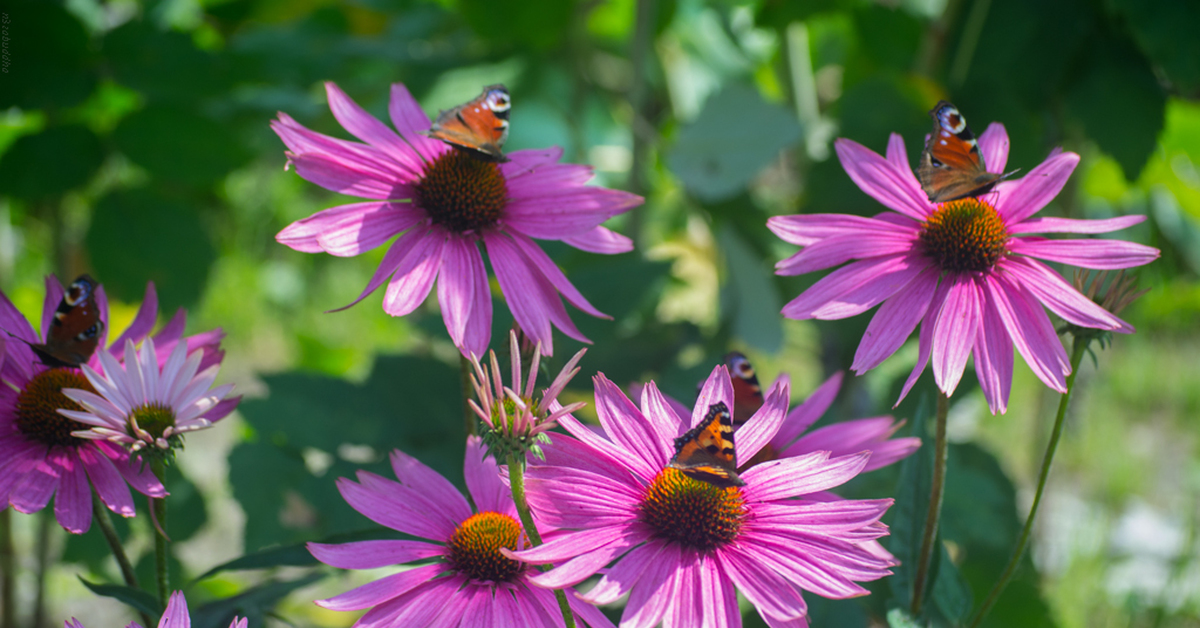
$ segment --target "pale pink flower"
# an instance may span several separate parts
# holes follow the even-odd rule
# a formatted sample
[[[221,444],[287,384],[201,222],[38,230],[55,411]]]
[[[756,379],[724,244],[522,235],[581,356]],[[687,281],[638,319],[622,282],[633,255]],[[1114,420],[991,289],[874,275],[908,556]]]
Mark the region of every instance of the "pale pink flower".
[[[1059,193],[1079,161],[1078,154],[1057,150],[1021,179],[1001,182],[989,194],[938,204],[930,203],[911,170],[900,135],[891,134],[886,158],[852,141],[839,138],[835,149],[848,175],[862,190],[891,210],[870,218],[836,213],[773,217],[767,224],[782,239],[805,249],[776,265],[777,275],[799,275],[851,262],[824,277],[782,309],[788,318],[832,320],[855,316],[881,303],[860,344],[851,369],[860,374],[875,367],[897,350],[920,323],[919,358],[901,393],[902,400],[931,359],[937,385],[947,395],[953,393],[972,353],[980,385],[992,412],[1005,412],[1013,375],[1013,344],[1037,376],[1054,390],[1063,392],[1070,368],[1066,353],[1043,307],[1079,326],[1130,333],[1134,328],[1082,295],[1042,260],[1098,269],[1117,269],[1143,265],[1159,257],[1158,249],[1113,239],[1050,239],[1030,234],[1045,233],[1099,234],[1142,223],[1144,216],[1126,216],[1102,220],[1032,217]],[[979,138],[978,145],[990,172],[1005,171],[1009,141],[1002,125],[993,123]]]
[[[395,131],[363,110],[333,83],[325,84],[332,114],[349,133],[366,143],[349,142],[313,132],[283,113],[270,125],[288,147],[287,157],[300,176],[332,191],[372,200],[324,210],[290,225],[277,235],[277,241],[299,251],[351,257],[381,245],[398,235],[371,280],[353,305],[387,282],[382,308],[393,316],[407,315],[423,303],[437,278],[439,306],[450,337],[465,355],[483,355],[489,344],[492,310],[489,280],[478,245],[483,243],[502,291],[518,325],[530,337],[541,342],[545,355],[552,354],[552,324],[576,340],[587,341],[567,316],[559,294],[577,308],[593,316],[606,317],[582,296],[533,239],[559,240],[585,251],[610,254],[632,250],[632,241],[600,225],[604,221],[642,203],[642,198],[626,192],[584,185],[593,175],[590,166],[557,163],[563,152],[559,148],[513,151],[507,163],[488,163],[422,135],[432,124],[403,84],[392,84],[389,111]]]

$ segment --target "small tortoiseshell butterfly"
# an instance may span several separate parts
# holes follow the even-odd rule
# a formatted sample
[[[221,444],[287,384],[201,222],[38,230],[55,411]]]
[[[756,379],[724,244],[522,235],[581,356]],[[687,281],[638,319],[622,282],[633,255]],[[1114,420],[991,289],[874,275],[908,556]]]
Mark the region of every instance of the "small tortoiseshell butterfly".
[[[702,422],[674,441],[676,452],[669,465],[694,479],[722,488],[744,485],[737,472],[736,456],[734,448],[732,418],[727,406],[721,401],[710,406]]]
[[[726,365],[732,375],[732,382],[734,395],[732,420],[735,431],[764,405],[764,397],[754,369],[750,362],[745,355],[739,352],[731,352],[724,357]]]
[[[436,138],[486,161],[508,162],[501,150],[508,136],[509,123],[508,119],[511,102],[507,88],[502,83],[485,87],[480,96],[462,105],[440,112],[432,126],[426,133],[429,137]]]
[[[98,284],[87,274],[79,276],[69,287],[55,312],[44,344],[30,344],[31,348],[47,367],[78,367],[89,360],[97,346],[105,324],[100,319],[99,310],[93,298]]]
[[[954,105],[946,101],[940,101],[929,113],[934,120],[933,128],[926,142],[917,171],[917,176],[925,193],[931,202],[940,203],[983,194],[989,191],[1000,181],[1012,173],[1002,174],[988,172],[974,136],[961,113]]]

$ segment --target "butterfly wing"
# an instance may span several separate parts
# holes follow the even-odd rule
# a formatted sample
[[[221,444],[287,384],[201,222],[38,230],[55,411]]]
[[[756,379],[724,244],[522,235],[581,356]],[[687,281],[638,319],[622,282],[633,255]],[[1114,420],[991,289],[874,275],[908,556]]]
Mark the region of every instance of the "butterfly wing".
[[[476,156],[489,161],[504,162],[509,160],[501,152],[508,135],[510,102],[508,91],[504,85],[498,84],[486,87],[481,95],[468,103],[441,112],[426,135],[441,140],[458,148],[467,150]]]
[[[934,120],[933,128],[926,142],[918,168],[917,175],[923,189],[931,202],[939,203],[987,193],[1004,175],[987,171],[975,138],[962,115],[954,105],[941,100],[930,113]]]
[[[731,374],[734,394],[732,423],[735,431],[743,424],[756,412],[762,407],[764,400],[761,388],[754,369],[749,360],[741,352],[732,352],[725,356],[725,363]]]
[[[707,413],[701,423],[675,440],[676,452],[669,465],[694,479],[709,483],[720,488],[745,485],[736,472],[736,456],[734,447],[732,417],[726,405],[722,401],[710,406]]]
[[[86,274],[80,276],[71,284],[55,312],[44,344],[34,344],[30,347],[47,367],[77,367],[89,360],[98,345],[100,334],[104,329],[94,297],[97,282]]]

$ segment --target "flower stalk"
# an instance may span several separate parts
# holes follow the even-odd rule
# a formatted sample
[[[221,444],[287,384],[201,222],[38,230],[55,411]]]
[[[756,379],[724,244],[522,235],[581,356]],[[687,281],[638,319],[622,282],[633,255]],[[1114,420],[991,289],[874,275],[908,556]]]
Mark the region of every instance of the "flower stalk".
[[[15,597],[15,588],[14,584],[15,568],[12,527],[12,508],[6,508],[0,512],[0,579],[0,627],[5,628],[16,628]]]
[[[1012,578],[1023,556],[1031,536],[1033,525],[1043,497],[1052,463],[1063,429],[1066,411],[1082,358],[1090,343],[1088,339],[1076,336],[1073,341],[1071,357],[1071,372],[1066,379],[1067,390],[1061,396],[1052,432],[1044,457],[1032,506],[1015,548],[1003,573],[990,592],[973,621],[969,624],[970,628],[974,628],[980,624],[994,605]]]
[[[125,551],[113,524],[111,517],[101,501],[99,496],[93,488],[93,509],[94,519],[108,544],[114,558],[117,562],[126,585],[134,589],[139,587],[134,569]],[[145,613],[139,612],[139,615],[145,626],[150,626],[150,619]]]
[[[929,502],[915,576],[911,611],[913,616],[919,616],[922,608],[929,570],[934,549],[943,501],[948,449],[946,427],[949,405],[948,396],[939,391],[937,400],[934,468]]]
[[[513,499],[523,528],[533,547],[542,546],[542,540],[534,522],[525,496],[524,481],[524,459],[518,459],[515,453],[510,451],[507,456],[507,466],[509,471],[510,483]],[[566,628],[576,628],[575,620],[564,591],[560,589],[555,589],[554,593],[563,616]],[[544,565],[540,567],[542,571],[548,571],[552,566]]]
[[[155,540],[155,548],[156,590],[161,607],[166,608],[171,592],[169,581],[169,538],[166,533],[167,519],[167,510],[166,501],[163,497],[158,499],[151,497],[149,503],[152,518],[156,527]],[[161,457],[150,458],[151,467],[154,474],[165,487],[166,484],[166,463]]]

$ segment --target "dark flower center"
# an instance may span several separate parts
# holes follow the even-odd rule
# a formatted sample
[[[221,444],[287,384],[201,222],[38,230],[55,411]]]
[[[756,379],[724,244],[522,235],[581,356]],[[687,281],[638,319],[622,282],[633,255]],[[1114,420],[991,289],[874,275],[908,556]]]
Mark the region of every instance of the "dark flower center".
[[[991,269],[1004,253],[1009,236],[1005,224],[993,206],[977,198],[971,197],[944,203],[927,219],[918,237],[926,253],[935,260],[943,271],[983,271]]]
[[[16,406],[16,423],[18,428],[26,437],[50,446],[80,446],[85,440],[72,436],[71,432],[89,429],[91,426],[70,419],[58,413],[58,409],[85,411],[80,405],[66,397],[61,391],[65,388],[73,388],[96,392],[81,371],[71,368],[52,368],[36,374],[19,393]]]
[[[134,409],[131,413],[131,418],[136,420],[138,427],[157,439],[162,437],[167,428],[175,427],[176,417],[172,408],[160,402],[151,402]],[[132,425],[126,427],[132,431]],[[138,439],[136,434],[130,434]]]
[[[494,512],[480,512],[470,517],[457,528],[448,544],[448,559],[453,568],[477,582],[512,582],[525,569],[524,564],[506,557],[499,552],[501,547],[516,551],[521,529],[520,524],[510,516]]]
[[[665,468],[647,489],[639,507],[641,520],[650,525],[659,537],[699,551],[711,551],[737,538],[746,516],[746,510],[740,489],[736,487],[722,488],[688,477],[677,469]]]
[[[497,163],[487,162],[472,156],[463,150],[450,150],[439,157],[427,167],[424,177],[415,186],[414,203],[427,211],[435,223],[455,232],[474,231],[493,225],[501,215],[508,198],[506,181]]]

